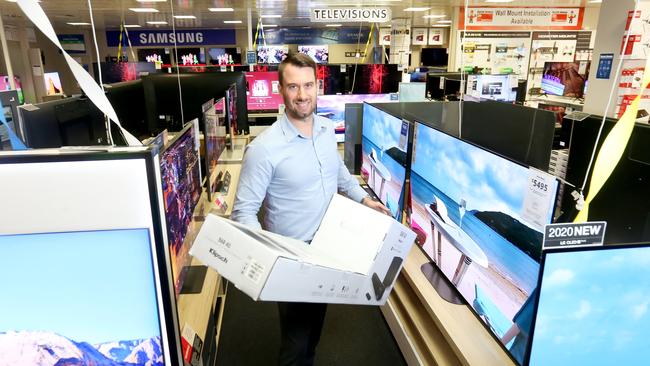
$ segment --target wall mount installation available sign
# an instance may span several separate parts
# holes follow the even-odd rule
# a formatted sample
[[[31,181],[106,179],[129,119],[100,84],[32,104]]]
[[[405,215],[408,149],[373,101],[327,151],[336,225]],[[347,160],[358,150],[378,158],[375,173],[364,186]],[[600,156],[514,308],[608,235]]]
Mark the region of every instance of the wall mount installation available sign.
[[[370,8],[313,8],[310,17],[312,22],[378,22],[378,23],[391,21],[391,8],[369,7]]]
[[[465,15],[465,9],[461,9],[459,28],[463,28],[463,22],[467,22],[465,29],[470,30],[521,29],[577,30],[581,28],[584,12],[584,8],[574,7],[562,7],[548,8],[526,7],[468,7]]]

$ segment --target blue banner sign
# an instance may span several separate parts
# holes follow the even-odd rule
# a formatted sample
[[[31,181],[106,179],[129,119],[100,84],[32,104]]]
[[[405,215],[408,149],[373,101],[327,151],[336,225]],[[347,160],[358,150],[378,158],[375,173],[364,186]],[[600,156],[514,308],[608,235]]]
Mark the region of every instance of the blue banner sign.
[[[333,29],[323,29],[311,28],[307,29],[301,28],[280,28],[264,30],[264,38],[260,33],[257,37],[257,44],[264,44],[264,40],[269,45],[297,44],[304,45],[337,44],[353,44],[360,43],[365,44],[368,40],[370,29],[369,27],[342,27]]]
[[[129,30],[129,38],[133,47],[164,46],[173,46],[175,42],[179,46],[202,45],[236,45],[236,33],[234,29],[177,29],[175,34],[172,30]],[[114,30],[106,32],[107,43],[108,47],[119,47],[120,30]]]

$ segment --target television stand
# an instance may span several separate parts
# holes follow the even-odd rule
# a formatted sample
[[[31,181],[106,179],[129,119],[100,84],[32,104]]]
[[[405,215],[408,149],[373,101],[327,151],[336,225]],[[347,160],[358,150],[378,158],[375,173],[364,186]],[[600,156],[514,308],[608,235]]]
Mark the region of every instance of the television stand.
[[[183,271],[186,271],[185,276],[181,290],[180,289],[180,294],[197,294],[202,292],[203,286],[207,272],[208,267],[203,265],[192,265],[184,268]]]
[[[420,268],[422,272],[441,298],[450,303],[461,305],[465,303],[458,295],[457,290],[453,288],[449,282],[434,263],[428,262],[430,263],[424,263]]]

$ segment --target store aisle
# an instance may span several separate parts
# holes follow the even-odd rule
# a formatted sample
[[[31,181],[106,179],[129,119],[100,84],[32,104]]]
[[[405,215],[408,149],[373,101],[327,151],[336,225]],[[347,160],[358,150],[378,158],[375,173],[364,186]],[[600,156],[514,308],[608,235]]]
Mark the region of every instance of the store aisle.
[[[406,365],[402,355],[378,307],[373,306],[329,305],[322,337],[317,351],[316,366],[334,365],[341,366],[353,365],[394,366]],[[279,323],[276,303],[255,302],[230,284],[226,301],[216,364],[220,366],[238,365],[276,365],[279,346]]]

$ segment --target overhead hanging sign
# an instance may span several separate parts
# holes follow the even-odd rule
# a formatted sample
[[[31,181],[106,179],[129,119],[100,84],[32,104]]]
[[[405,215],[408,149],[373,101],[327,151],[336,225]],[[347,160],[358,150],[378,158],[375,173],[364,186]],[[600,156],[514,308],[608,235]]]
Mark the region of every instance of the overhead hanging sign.
[[[182,29],[175,32],[171,30],[129,30],[128,34],[132,47],[160,46],[172,46],[176,43],[178,46],[199,45],[236,45],[236,33],[234,29]],[[120,40],[120,30],[110,30],[106,32],[107,47],[118,47]]]
[[[311,12],[310,17],[312,22],[378,22],[378,23],[391,21],[391,8],[385,7],[353,8],[327,8],[313,8]]]
[[[284,28],[264,29],[264,37],[258,37],[258,44],[262,44],[265,42],[269,45],[282,45],[287,44],[310,45],[333,44],[351,44],[366,43],[370,32],[370,27],[341,27],[339,28],[320,29],[312,28]]]
[[[427,38],[428,34],[428,29],[426,28],[412,28],[412,44],[415,45],[426,45],[428,40]]]
[[[440,28],[430,28],[428,32],[428,44],[431,45],[443,45],[444,43],[444,30]]]
[[[577,30],[581,28],[584,14],[584,8],[576,7],[554,7],[548,8],[526,7],[469,7],[465,15],[465,8],[461,8],[460,21],[459,28],[464,28],[468,30],[488,30],[511,29]]]

